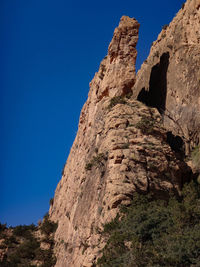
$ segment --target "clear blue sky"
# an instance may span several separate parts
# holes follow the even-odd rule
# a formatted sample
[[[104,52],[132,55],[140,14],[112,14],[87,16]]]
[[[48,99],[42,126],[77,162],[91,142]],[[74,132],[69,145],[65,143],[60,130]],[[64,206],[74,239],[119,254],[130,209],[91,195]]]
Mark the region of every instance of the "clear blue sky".
[[[154,0],[150,1],[120,0],[82,1],[66,0],[0,0],[0,118],[1,122],[0,137],[0,221],[12,225],[36,223],[49,210],[49,200],[53,197],[56,186],[61,177],[61,172],[76,134],[80,111],[87,98],[89,83],[98,69],[99,63],[107,53],[107,48],[112,36],[114,29],[118,24],[121,16],[126,15],[136,18],[141,25],[137,49],[138,49],[137,69],[146,58],[149,52],[151,44],[157,37],[163,25],[169,23],[180,8],[183,2],[182,0],[170,0],[166,1]]]

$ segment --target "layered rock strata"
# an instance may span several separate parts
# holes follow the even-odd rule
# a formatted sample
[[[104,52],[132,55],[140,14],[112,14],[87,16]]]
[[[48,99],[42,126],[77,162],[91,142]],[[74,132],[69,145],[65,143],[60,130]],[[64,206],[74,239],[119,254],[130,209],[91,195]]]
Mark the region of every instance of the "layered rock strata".
[[[173,134],[182,137],[185,144],[186,154],[189,154],[192,148],[199,144],[200,138],[200,0],[189,0],[182,5],[182,9],[178,12],[172,22],[168,25],[163,26],[163,29],[159,35],[157,40],[153,42],[150,53],[147,59],[143,64],[137,75],[137,80],[134,87],[134,97],[150,106],[156,107],[163,116],[165,125]]]
[[[99,69],[91,83],[88,98],[81,112],[78,132],[63,172],[63,176],[57,187],[53,203],[50,208],[50,218],[58,223],[58,228],[55,235],[55,250],[57,257],[57,267],[67,267],[94,266],[104,242],[100,233],[104,223],[109,221],[117,214],[119,204],[129,204],[135,191],[146,193],[150,191],[158,197],[166,198],[170,191],[178,192],[184,181],[188,176],[189,171],[186,165],[175,156],[167,142],[166,130],[162,127],[160,115],[156,108],[147,107],[138,101],[129,98],[135,82],[135,71],[134,67],[137,53],[135,48],[137,43],[139,25],[137,21],[124,16],[120,22],[119,27],[115,29],[114,35],[108,49],[108,54],[101,63]]]

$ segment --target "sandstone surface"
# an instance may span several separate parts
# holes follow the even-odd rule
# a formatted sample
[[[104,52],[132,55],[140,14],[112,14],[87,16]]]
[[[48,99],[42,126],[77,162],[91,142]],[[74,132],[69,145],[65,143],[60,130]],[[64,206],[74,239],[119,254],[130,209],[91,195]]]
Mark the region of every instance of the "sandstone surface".
[[[108,54],[102,61],[98,71],[91,82],[88,98],[82,109],[80,117],[78,131],[62,174],[62,178],[57,187],[54,198],[50,202],[50,210],[38,227],[32,226],[20,226],[12,229],[0,224],[0,265],[7,266],[7,259],[19,265],[22,258],[23,264],[39,266],[44,263],[52,267],[55,262],[53,247],[57,258],[56,267],[94,267],[105,243],[105,239],[101,232],[105,223],[111,221],[118,213],[120,205],[129,205],[133,200],[134,192],[145,194],[150,192],[154,198],[168,199],[171,192],[179,197],[179,193],[184,183],[195,177],[197,182],[200,182],[200,151],[199,143],[200,138],[200,0],[188,0],[169,25],[165,25],[158,38],[153,44],[149,56],[136,76],[135,69],[135,63],[137,54],[136,47],[138,38],[139,22],[124,15],[114,33],[113,38],[108,48]],[[191,156],[190,164],[195,174],[184,161],[183,141],[185,145],[185,151],[187,155],[196,147]],[[28,259],[18,252],[27,254],[28,247]]]
[[[104,223],[109,222],[116,214],[120,204],[126,205],[130,203],[134,191],[145,193],[151,191],[156,197],[167,198],[171,191],[177,193],[186,179],[189,179],[190,170],[184,162],[177,158],[175,153],[171,149],[167,142],[166,130],[162,127],[162,118],[157,109],[148,107],[136,100],[130,98],[135,81],[135,62],[137,53],[135,48],[137,43],[139,25],[136,20],[123,16],[120,22],[119,27],[115,29],[113,38],[108,49],[108,54],[101,63],[99,70],[90,84],[88,99],[81,112],[78,132],[64,169],[62,178],[57,187],[53,203],[50,208],[50,219],[59,223],[55,236],[55,251],[57,258],[56,267],[87,267],[94,266],[104,244],[104,241],[100,232]]]
[[[143,64],[137,75],[137,80],[134,87],[134,97],[150,106],[156,107],[162,115],[164,119],[164,124],[175,136],[178,135],[184,140],[186,152],[187,155],[200,141],[200,0],[188,0],[182,7],[170,24],[164,26],[156,41],[152,45],[150,53],[147,59]]]

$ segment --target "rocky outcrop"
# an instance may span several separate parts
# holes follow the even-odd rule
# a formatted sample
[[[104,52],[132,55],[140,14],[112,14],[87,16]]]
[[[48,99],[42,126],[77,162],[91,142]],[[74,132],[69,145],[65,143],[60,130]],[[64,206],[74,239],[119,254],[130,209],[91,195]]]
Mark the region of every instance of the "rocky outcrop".
[[[182,7],[170,24],[164,26],[156,41],[152,45],[150,53],[147,59],[143,64],[137,75],[137,80],[134,87],[134,97],[150,106],[156,107],[163,116],[165,125],[175,136],[177,135],[183,138],[187,154],[199,143],[200,139],[200,0],[188,0]]]
[[[33,224],[29,225],[20,225],[15,227],[11,227],[7,228],[5,224],[0,224],[0,267],[29,266],[54,266],[56,261],[53,249],[54,247],[54,233],[58,225],[50,221],[47,214],[37,227]]]
[[[94,266],[104,242],[99,231],[104,223],[110,221],[117,213],[119,204],[129,204],[135,191],[146,193],[150,191],[157,197],[167,198],[170,191],[177,193],[185,180],[189,177],[190,171],[186,164],[177,158],[167,142],[167,134],[161,123],[161,116],[156,108],[150,108],[138,101],[130,98],[135,81],[135,61],[137,53],[135,48],[137,43],[139,25],[137,20],[122,16],[119,27],[115,29],[114,35],[108,49],[108,54],[101,63],[99,70],[90,84],[88,99],[81,112],[78,132],[63,172],[62,178],[56,189],[54,200],[50,208],[50,219],[59,223],[55,236],[55,250],[57,258],[56,267],[67,267]]]

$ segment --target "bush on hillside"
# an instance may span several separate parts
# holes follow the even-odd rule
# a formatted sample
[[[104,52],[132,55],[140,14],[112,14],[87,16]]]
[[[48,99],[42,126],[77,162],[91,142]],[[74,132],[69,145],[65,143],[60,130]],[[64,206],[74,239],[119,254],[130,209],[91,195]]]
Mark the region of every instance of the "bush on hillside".
[[[49,236],[50,234],[55,232],[58,226],[58,224],[53,222],[54,221],[50,221],[49,218],[48,214],[47,213],[44,217],[44,219],[41,225],[40,229],[42,233]]]
[[[32,237],[32,233],[31,232],[36,230],[36,226],[33,224],[29,225],[20,225],[13,228],[13,235],[26,238],[30,238]]]
[[[0,266],[3,267],[36,267],[36,266],[31,263],[38,260],[37,266],[41,267],[51,267],[55,266],[56,258],[53,251],[54,243],[53,237],[52,233],[56,231],[57,225],[56,223],[50,221],[47,213],[44,217],[43,223],[40,228],[45,235],[45,240],[38,238],[36,233],[34,233],[38,228],[34,225],[21,225],[14,227],[12,231],[12,235],[11,235],[4,240],[3,244],[6,251],[2,258],[0,260]],[[42,242],[48,243],[48,249],[41,249],[40,244]]]
[[[127,102],[124,98],[123,96],[116,96],[112,98],[111,98],[108,108],[109,109],[110,109],[116,105],[119,104],[126,104]]]
[[[7,228],[6,224],[1,224],[0,222],[0,233],[5,230],[7,229]]]
[[[130,207],[125,207],[121,209],[121,215],[116,217],[113,221],[105,225],[103,234],[107,237],[107,243],[102,252],[102,256],[98,261],[98,266],[104,267],[113,266],[129,266],[133,267],[148,266],[172,266],[176,267],[184,266],[184,267],[193,265],[197,266],[200,261],[200,187],[196,182],[192,182],[185,186],[182,192],[182,200],[178,200],[172,196],[168,202],[152,199],[150,195],[141,195],[135,194],[132,203]]]
[[[153,134],[155,132],[154,129],[156,122],[153,118],[151,118],[143,116],[139,122],[134,126],[139,129],[140,129],[143,134]]]

